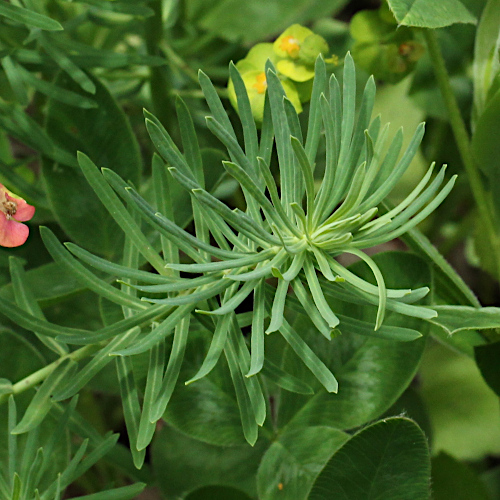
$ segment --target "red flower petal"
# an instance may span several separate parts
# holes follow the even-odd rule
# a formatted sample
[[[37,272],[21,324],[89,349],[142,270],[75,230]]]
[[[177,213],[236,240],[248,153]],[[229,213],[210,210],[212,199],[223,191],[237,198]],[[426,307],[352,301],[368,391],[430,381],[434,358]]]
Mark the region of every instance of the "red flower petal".
[[[29,234],[29,228],[25,225],[12,219],[7,220],[4,213],[0,213],[0,246],[7,247],[18,247],[25,243]]]

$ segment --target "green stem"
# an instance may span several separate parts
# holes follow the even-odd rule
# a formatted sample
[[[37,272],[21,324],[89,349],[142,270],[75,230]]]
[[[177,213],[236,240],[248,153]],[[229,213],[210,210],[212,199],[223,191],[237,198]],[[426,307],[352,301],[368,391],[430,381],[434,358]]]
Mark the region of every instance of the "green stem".
[[[67,359],[70,359],[74,361],[79,361],[88,357],[102,348],[102,343],[87,345],[66,355],[61,357],[52,363],[29,375],[12,386],[12,391],[11,393],[0,396],[0,405],[6,402],[11,394],[16,395],[34,387],[44,381],[61,363]]]
[[[150,90],[154,113],[166,127],[174,114],[174,109],[172,101],[170,97],[171,84],[168,66],[154,66],[150,68]],[[148,52],[151,55],[163,55],[160,50],[159,46],[164,36],[164,30],[162,20],[162,0],[153,0],[149,5],[156,13],[147,19],[145,25],[145,39]]]
[[[451,86],[449,77],[436,35],[434,30],[424,29],[423,31],[426,41],[429,54],[440,89],[447,108],[452,129],[469,181],[472,193],[478,208],[480,218],[488,235],[491,250],[495,256],[497,278],[500,278],[500,240],[495,217],[488,202],[488,195],[485,190],[473,155],[469,135]]]

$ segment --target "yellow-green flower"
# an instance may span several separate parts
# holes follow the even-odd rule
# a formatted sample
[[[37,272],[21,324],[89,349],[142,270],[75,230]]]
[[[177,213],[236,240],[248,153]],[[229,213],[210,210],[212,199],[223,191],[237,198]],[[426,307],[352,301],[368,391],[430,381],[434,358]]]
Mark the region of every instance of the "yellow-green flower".
[[[299,82],[304,82],[314,78],[314,63],[319,54],[328,55],[329,49],[327,42],[324,38],[314,33],[309,29],[298,24],[294,24],[285,30],[277,39],[273,45],[274,51],[279,58],[276,65],[278,71],[292,80]]]

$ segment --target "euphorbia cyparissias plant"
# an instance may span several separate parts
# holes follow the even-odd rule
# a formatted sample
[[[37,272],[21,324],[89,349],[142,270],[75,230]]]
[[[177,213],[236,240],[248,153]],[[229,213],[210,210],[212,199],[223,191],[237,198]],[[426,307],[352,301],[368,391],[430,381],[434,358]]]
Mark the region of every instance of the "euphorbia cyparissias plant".
[[[386,312],[427,319],[437,315],[431,308],[416,304],[430,291],[425,287],[413,290],[387,288],[379,267],[363,250],[391,240],[418,224],[440,204],[453,187],[455,176],[442,187],[445,176],[444,166],[432,179],[434,163],[413,191],[398,206],[377,217],[378,207],[400,180],[417,151],[424,133],[423,123],[417,129],[406,151],[401,154],[403,134],[400,129],[390,142],[388,125],[382,127],[380,117],[370,120],[376,91],[373,78],[368,79],[356,118],[356,69],[350,55],[346,54],[342,90],[334,74],[328,80],[323,57],[317,58],[307,132],[304,138],[294,105],[289,101],[270,61],[266,66],[267,94],[262,128],[258,133],[243,80],[235,66],[230,66],[245,143],[241,147],[235,131],[211,81],[200,71],[200,83],[213,116],[206,117],[208,127],[228,150],[230,161],[223,162],[226,172],[240,183],[247,205],[246,211],[230,208],[206,189],[201,155],[192,120],[184,103],[178,99],[177,108],[184,152],[182,153],[157,118],[145,111],[147,129],[164,162],[157,155],[153,162],[153,177],[156,193],[156,209],[111,170],[103,169],[102,176],[87,156],[79,154],[79,165],[92,186],[131,241],[158,272],[149,272],[109,263],[70,243],[66,246],[83,261],[110,274],[121,276],[141,299],[102,286],[94,288],[112,300],[132,307],[132,316],[125,320],[129,328],[155,316],[158,322],[148,334],[131,336],[128,344],[114,352],[125,357],[157,348],[175,328],[172,350],[160,390],[146,397],[144,423],[139,430],[138,449],[144,449],[153,434],[145,428],[163,415],[177,380],[192,325],[200,325],[214,335],[204,361],[196,374],[186,383],[191,383],[209,374],[224,352],[234,384],[246,439],[253,444],[257,438],[257,427],[265,421],[266,407],[258,373],[270,378],[279,385],[284,383],[283,371],[265,357],[265,333],[279,332],[328,392],[338,392],[337,379],[292,326],[289,311],[307,316],[320,334],[331,340],[340,333],[378,336],[397,341],[410,341],[422,336],[417,330],[383,323]],[[191,194],[195,231],[193,235],[175,224],[169,203],[167,170]],[[163,257],[153,248],[115,192],[161,234]],[[370,267],[376,284],[370,283],[341,265],[335,258],[344,253],[356,255]],[[336,311],[340,302],[375,306],[376,318],[372,324]],[[326,145],[326,165],[318,191],[315,187],[315,161],[322,134]],[[236,309],[250,296],[254,302],[250,317]],[[279,174],[278,183],[271,170],[274,147],[276,149]],[[241,326],[251,326],[250,347],[241,332]],[[110,338],[104,331],[92,340]],[[179,273],[193,273],[193,278],[180,277]],[[76,335],[78,344],[90,342]],[[272,285],[268,278],[277,278],[277,286]],[[45,238],[52,248],[56,244]]]

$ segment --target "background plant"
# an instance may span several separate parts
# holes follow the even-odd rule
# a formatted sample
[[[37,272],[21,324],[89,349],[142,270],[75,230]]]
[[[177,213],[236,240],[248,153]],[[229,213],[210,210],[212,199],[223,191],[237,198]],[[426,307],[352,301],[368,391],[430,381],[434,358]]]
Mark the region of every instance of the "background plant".
[[[451,0],[439,11],[434,4],[411,5],[391,0],[386,9],[405,30],[405,40],[418,44],[420,60],[399,85],[391,64],[379,76],[377,99],[368,73],[354,72],[347,50],[352,45],[355,62],[369,70],[366,54],[358,58],[348,30],[354,7],[346,2],[262,6],[269,15],[257,16],[258,0],[239,6],[238,17],[231,2],[93,2],[3,2],[0,12],[2,52],[1,182],[38,208],[26,246],[2,252],[1,412],[3,425],[4,497],[28,494],[43,469],[46,431],[67,407],[62,442],[72,452],[54,451],[52,482],[61,471],[70,496],[92,493],[136,481],[158,486],[165,497],[321,498],[348,492],[349,498],[364,498],[369,490],[394,498],[428,498],[431,472],[433,497],[496,498],[498,431],[496,337],[499,316],[496,307],[480,308],[475,293],[488,307],[496,305],[495,156],[497,45],[495,1],[465,5]],[[348,91],[339,92],[319,59],[310,105],[304,98],[300,115],[286,99],[272,66],[264,67],[269,98],[261,129],[256,131],[244,84],[228,60],[241,61],[255,42],[271,42],[293,23],[306,24],[325,39],[340,65],[326,67]],[[338,191],[339,200],[351,200],[332,214],[350,216],[371,176],[388,191],[333,235],[353,240],[326,248],[335,256],[357,241],[364,248],[399,235],[411,252],[382,252],[348,266],[346,260],[324,262],[319,251],[299,252],[291,247],[314,213],[312,200],[325,201],[323,177],[335,171],[335,152],[348,159],[336,171],[352,182],[354,170],[366,160],[367,173]],[[392,194],[384,177],[391,162],[376,165],[384,134],[401,141],[401,133],[383,128],[386,120],[405,126],[406,138],[425,117],[429,125],[420,149],[421,128],[407,151],[415,158]],[[465,283],[413,224],[434,209],[452,185],[431,201],[445,174],[424,174],[432,161],[449,164],[447,175],[461,174],[447,201],[420,228],[463,272]],[[372,226],[372,241],[363,240],[361,228],[375,214],[368,211],[384,198],[374,224],[415,200],[385,227]],[[79,480],[78,456],[86,438],[100,459]],[[13,466],[12,437],[19,434],[19,449],[34,461],[31,473],[22,462]],[[327,143],[328,129],[342,130],[344,151]],[[227,79],[232,79],[241,121],[228,104]],[[396,491],[381,478],[410,476]],[[220,318],[192,311],[216,309],[232,301]],[[135,496],[141,485],[100,495]],[[253,252],[248,268],[224,267]],[[422,177],[433,181],[420,197],[414,189]],[[9,395],[13,393],[19,418],[7,415]],[[342,95],[344,114],[327,112]],[[102,436],[110,429],[121,431],[120,443]],[[401,42],[386,26],[388,38],[370,43]],[[418,311],[428,319],[399,316],[399,312]],[[360,111],[349,142],[355,100]],[[256,273],[243,283],[230,278],[242,273]],[[289,267],[300,271],[286,287]],[[77,409],[65,400],[79,392]],[[253,289],[254,300],[236,302]],[[392,452],[381,457],[379,442]],[[470,66],[474,67],[474,91],[470,84]],[[202,271],[190,280],[185,271]],[[144,127],[142,107],[149,109]],[[384,250],[400,249],[393,241]],[[281,330],[265,336],[262,329]],[[459,486],[449,476],[464,478]],[[424,299],[427,305],[408,303]]]

